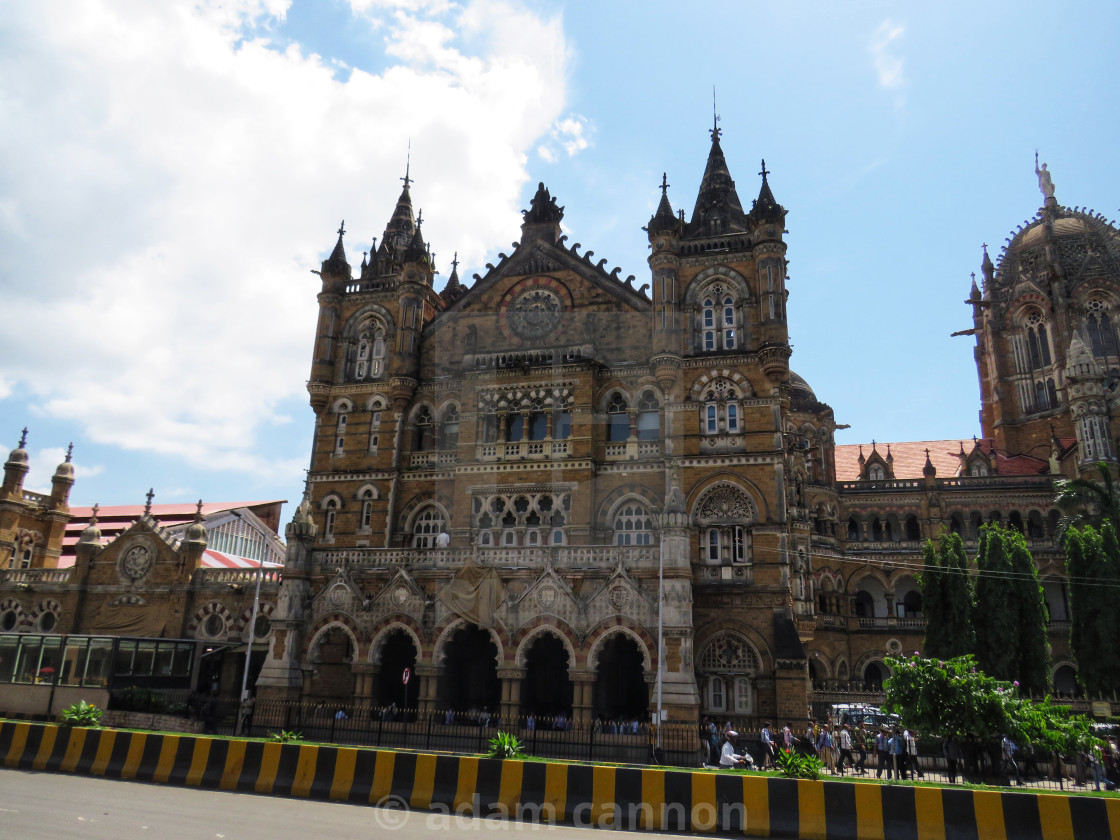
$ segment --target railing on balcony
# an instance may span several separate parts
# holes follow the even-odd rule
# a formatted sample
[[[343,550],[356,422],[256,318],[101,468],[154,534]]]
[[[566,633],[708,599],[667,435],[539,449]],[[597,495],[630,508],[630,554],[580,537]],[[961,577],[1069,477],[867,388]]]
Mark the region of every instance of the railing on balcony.
[[[568,455],[570,451],[570,444],[568,440],[544,440],[536,441],[500,442],[488,444],[481,444],[476,447],[476,458],[481,461],[486,461],[520,459],[549,459]]]
[[[65,583],[69,581],[72,569],[67,567],[59,569],[20,569],[0,570],[0,580],[9,583],[23,583],[27,584],[38,583]]]
[[[315,551],[313,561],[318,569],[332,571],[336,569],[359,570],[375,570],[401,567],[418,568],[453,568],[472,561],[483,565],[509,569],[529,569],[544,568],[546,564],[569,569],[598,569],[614,566],[621,562],[626,566],[656,568],[658,561],[658,546],[606,546],[570,546],[460,549],[412,548],[399,549],[361,548]]]
[[[24,490],[22,493],[23,500],[41,507],[50,507],[51,499],[49,495],[37,493],[32,491]]]
[[[924,617],[900,617],[896,619],[896,626],[902,629],[924,629],[926,623]]]
[[[858,617],[858,624],[860,629],[869,629],[886,628],[888,625],[888,619],[885,617]]]
[[[262,573],[257,569],[221,569],[199,569],[199,584],[206,585],[224,584],[232,586],[255,586],[258,577]],[[261,581],[262,586],[278,586],[282,580],[282,571],[275,568],[269,569],[265,568]]]
[[[415,468],[453,466],[459,462],[458,452],[451,450],[446,451],[436,451],[415,453],[411,455],[410,462],[410,467]]]

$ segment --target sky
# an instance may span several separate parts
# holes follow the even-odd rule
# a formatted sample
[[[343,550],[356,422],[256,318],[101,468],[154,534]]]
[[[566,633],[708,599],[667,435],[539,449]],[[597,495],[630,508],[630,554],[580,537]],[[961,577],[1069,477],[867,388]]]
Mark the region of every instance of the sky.
[[[71,441],[76,474],[72,505],[142,504],[150,486],[157,503],[283,499],[299,501],[314,420],[306,394],[319,285],[311,271],[330,253],[343,218],[350,264],[384,231],[408,163],[413,196],[444,283],[456,252],[464,281],[511,247],[538,180],[565,206],[564,231],[626,274],[648,277],[645,233],[667,172],[670,201],[690,217],[709,148],[714,92],[725,155],[745,207],[757,194],[764,157],[774,195],[787,208],[791,365],[835,411],[838,443],[966,438],[979,433],[973,339],[949,334],[972,326],[967,294],[985,241],[993,254],[1041,205],[1033,155],[1050,165],[1059,202],[1120,216],[1116,80],[1120,62],[1120,4],[1105,2],[775,3],[557,2],[414,0],[7,0],[0,9],[0,448],[13,449],[26,425],[32,470],[24,486],[43,492]]]

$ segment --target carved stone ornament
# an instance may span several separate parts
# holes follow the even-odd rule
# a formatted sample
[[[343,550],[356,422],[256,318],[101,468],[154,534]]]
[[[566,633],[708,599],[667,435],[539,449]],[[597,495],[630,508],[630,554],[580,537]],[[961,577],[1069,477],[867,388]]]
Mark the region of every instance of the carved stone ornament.
[[[392,596],[394,602],[398,605],[402,606],[407,602],[410,593],[406,587],[402,585],[398,585],[393,591]]]
[[[609,596],[612,606],[619,610],[624,609],[630,599],[630,592],[625,586],[615,586],[610,591]]]
[[[718,522],[722,521],[753,522],[755,518],[754,505],[746,495],[734,487],[724,485],[715,488],[705,495],[699,507],[698,516],[702,522]]]
[[[347,586],[341,583],[336,583],[330,590],[328,594],[328,599],[332,607],[339,609],[343,608],[349,601],[350,592]]]
[[[510,328],[519,337],[526,340],[532,340],[542,338],[550,333],[560,324],[564,314],[564,307],[559,295],[553,290],[537,286],[529,289],[517,296],[510,304],[507,310],[507,317]]]
[[[130,581],[134,582],[144,578],[150,571],[155,561],[155,553],[151,544],[145,539],[136,539],[122,551],[118,565],[120,574]]]
[[[555,604],[558,594],[556,588],[550,585],[546,585],[539,588],[537,594],[537,599],[541,606],[545,608],[549,608]]]

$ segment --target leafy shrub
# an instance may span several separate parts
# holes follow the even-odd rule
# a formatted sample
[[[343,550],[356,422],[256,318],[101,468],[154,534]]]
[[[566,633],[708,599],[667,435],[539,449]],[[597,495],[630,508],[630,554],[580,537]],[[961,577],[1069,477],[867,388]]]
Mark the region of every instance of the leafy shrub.
[[[278,743],[285,743],[303,741],[303,736],[301,732],[280,730],[280,731],[269,732],[268,741]]]
[[[138,686],[130,686],[114,696],[113,707],[125,711],[133,711],[138,712],[161,713],[167,709],[168,704],[166,698],[160,694],[144,687]]]
[[[776,767],[782,775],[787,778],[818,780],[824,767],[823,763],[816,755],[804,754],[789,750],[780,750],[776,759]]]
[[[499,731],[489,739],[489,757],[497,759],[515,759],[524,757],[521,744],[518,738],[511,733]]]
[[[60,716],[59,720],[62,726],[99,727],[102,714],[103,710],[82,700],[63,711]]]

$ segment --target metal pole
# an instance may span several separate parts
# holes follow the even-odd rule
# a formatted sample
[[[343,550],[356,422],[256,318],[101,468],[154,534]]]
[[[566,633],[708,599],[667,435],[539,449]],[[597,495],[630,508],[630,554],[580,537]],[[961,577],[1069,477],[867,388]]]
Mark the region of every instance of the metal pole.
[[[664,576],[664,535],[663,530],[659,535],[659,577],[658,600],[658,652],[656,743],[658,752],[661,747],[661,728],[663,720],[663,707],[662,703],[663,697],[663,626]]]
[[[253,645],[255,641],[255,626],[258,614],[261,585],[264,572],[264,560],[260,560],[256,580],[252,615],[250,623],[249,634],[240,698],[242,703],[247,699],[248,693],[247,686]],[[238,718],[240,719],[240,712]]]

